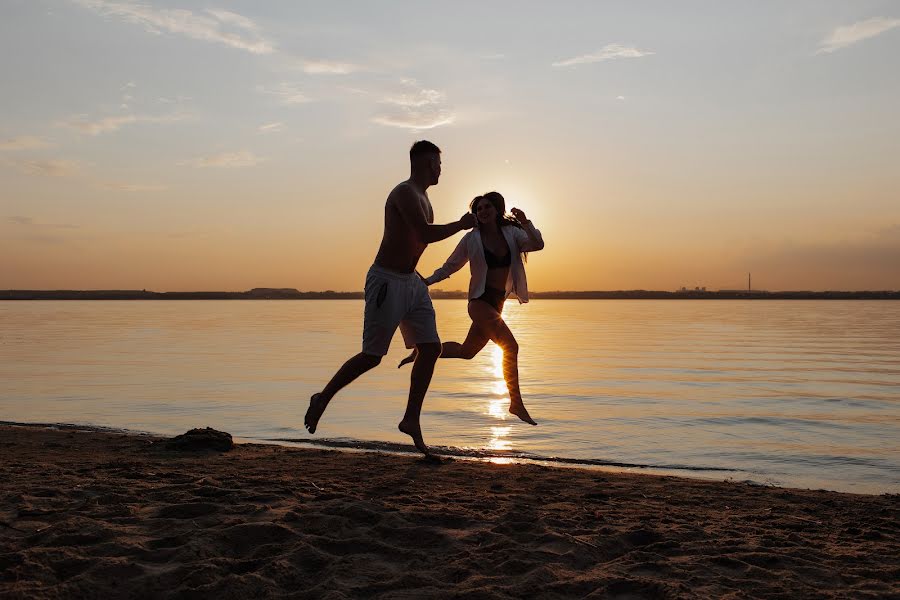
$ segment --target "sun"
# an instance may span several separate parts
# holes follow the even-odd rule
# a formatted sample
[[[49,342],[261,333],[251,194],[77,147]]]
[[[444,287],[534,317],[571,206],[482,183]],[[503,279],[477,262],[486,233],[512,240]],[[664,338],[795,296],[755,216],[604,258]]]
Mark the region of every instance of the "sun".
[[[510,213],[511,209],[515,207],[523,211],[530,220],[538,222],[542,213],[542,203],[531,189],[519,183],[499,181],[496,185],[496,189],[504,198],[507,213]]]

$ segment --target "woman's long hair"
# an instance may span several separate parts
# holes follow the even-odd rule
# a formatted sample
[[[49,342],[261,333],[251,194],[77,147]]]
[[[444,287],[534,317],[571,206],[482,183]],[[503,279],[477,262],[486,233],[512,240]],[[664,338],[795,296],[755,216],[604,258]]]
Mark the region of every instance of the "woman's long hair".
[[[483,195],[477,196],[470,202],[469,208],[473,215],[477,215],[477,205],[480,200],[485,199],[489,201],[495,208],[497,215],[497,224],[498,228],[506,226],[514,226],[523,229],[522,225],[510,215],[506,214],[505,207],[505,198],[498,192],[492,191]]]
[[[524,229],[523,225],[516,220],[512,215],[506,214],[505,207],[505,198],[498,192],[492,191],[483,195],[475,197],[471,202],[469,207],[472,214],[477,216],[477,208],[479,201],[483,199],[488,201],[494,206],[497,216],[497,223],[498,229],[507,226],[513,226],[520,229]],[[527,261],[527,252],[522,252],[523,261]]]

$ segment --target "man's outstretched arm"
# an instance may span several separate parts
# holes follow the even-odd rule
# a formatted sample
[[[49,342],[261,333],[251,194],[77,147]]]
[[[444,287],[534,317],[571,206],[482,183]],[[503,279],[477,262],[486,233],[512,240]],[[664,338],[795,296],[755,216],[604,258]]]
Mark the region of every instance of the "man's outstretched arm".
[[[436,225],[428,223],[419,198],[411,190],[401,189],[396,192],[395,201],[402,216],[413,229],[418,232],[424,242],[428,244],[445,239],[463,230],[474,228],[476,221],[475,216],[467,212],[459,221],[441,225]]]

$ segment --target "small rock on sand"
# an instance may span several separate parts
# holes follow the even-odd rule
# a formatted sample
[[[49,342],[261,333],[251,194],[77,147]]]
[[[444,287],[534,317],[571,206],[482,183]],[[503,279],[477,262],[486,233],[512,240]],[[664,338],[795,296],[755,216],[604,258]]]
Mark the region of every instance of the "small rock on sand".
[[[196,428],[170,439],[165,442],[165,448],[169,450],[189,451],[198,450],[207,450],[228,451],[232,449],[234,445],[231,434],[207,427],[202,429]]]

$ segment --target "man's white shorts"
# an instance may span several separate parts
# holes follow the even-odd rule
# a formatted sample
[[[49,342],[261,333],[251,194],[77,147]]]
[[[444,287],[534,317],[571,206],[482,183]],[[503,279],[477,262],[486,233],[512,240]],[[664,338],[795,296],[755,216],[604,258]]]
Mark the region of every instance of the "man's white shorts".
[[[393,336],[399,325],[407,349],[423,343],[441,343],[436,329],[435,312],[427,287],[417,273],[398,273],[373,264],[367,273],[365,285],[365,306],[362,351],[367,354],[382,356],[387,354]]]

